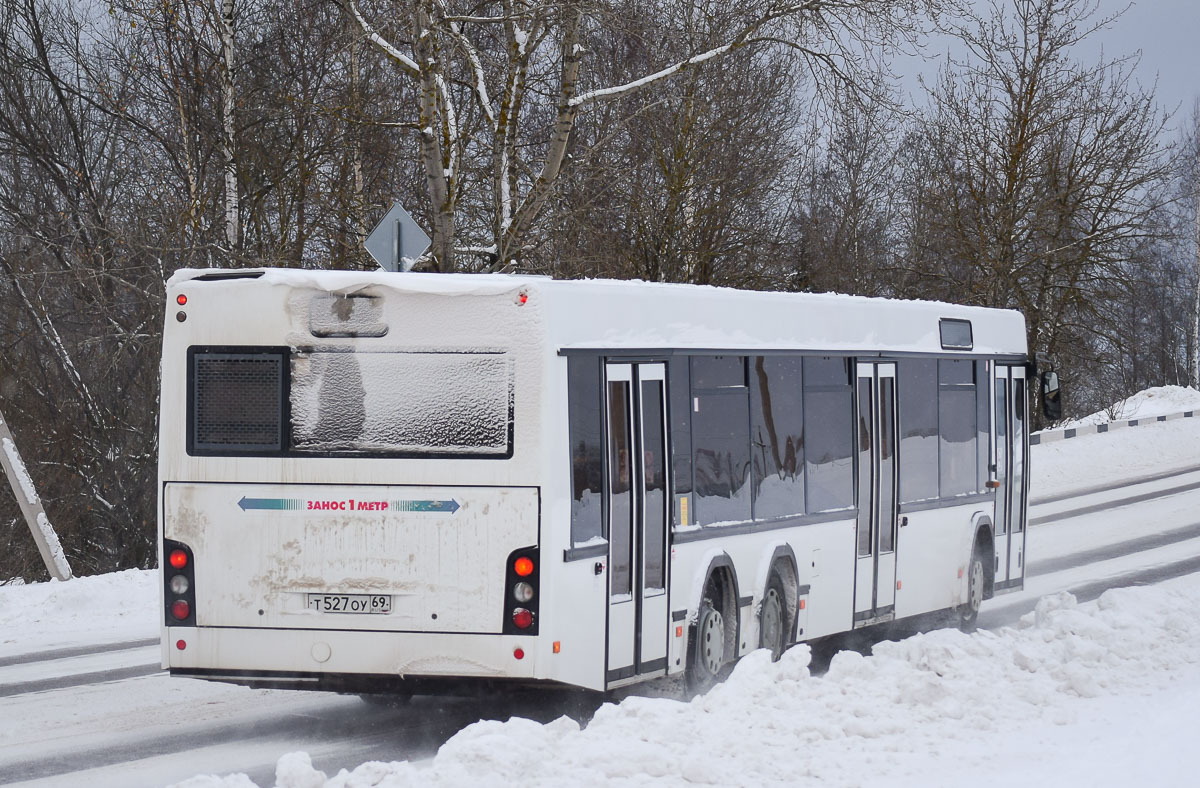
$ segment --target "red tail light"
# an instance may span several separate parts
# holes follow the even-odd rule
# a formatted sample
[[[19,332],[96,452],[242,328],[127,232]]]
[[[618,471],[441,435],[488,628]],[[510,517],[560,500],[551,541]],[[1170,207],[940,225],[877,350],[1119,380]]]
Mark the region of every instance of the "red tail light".
[[[512,618],[515,625],[520,629],[527,629],[533,624],[533,616],[532,612],[524,608],[516,608],[513,612]]]
[[[520,556],[514,563],[514,570],[517,575],[523,577],[527,577],[533,572],[534,566],[532,559],[525,556]]]
[[[172,615],[177,619],[181,621],[187,619],[190,613],[190,607],[187,601],[183,600],[177,600],[172,604],[171,609]]]
[[[169,562],[172,567],[176,569],[182,569],[186,567],[188,563],[188,556],[185,550],[179,549],[174,549],[169,555]]]

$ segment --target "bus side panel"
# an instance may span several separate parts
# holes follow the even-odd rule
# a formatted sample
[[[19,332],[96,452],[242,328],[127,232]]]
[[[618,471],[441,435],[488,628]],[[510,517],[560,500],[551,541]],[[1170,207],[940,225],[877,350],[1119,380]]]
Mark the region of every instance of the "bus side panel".
[[[536,488],[390,487],[335,485],[193,484],[168,483],[164,492],[164,536],[187,545],[194,552],[196,619],[198,626],[477,633],[499,634],[503,622],[507,559],[514,550],[538,545],[538,494]],[[311,594],[387,596],[390,613],[328,613],[313,608]]]
[[[896,593],[896,617],[901,618],[949,608],[961,602],[961,590],[964,586],[960,571],[964,570],[970,556],[972,517],[979,508],[978,503],[960,506],[906,513],[908,524],[898,530],[897,579],[900,586]]]
[[[806,600],[804,632],[798,638],[805,640],[851,629],[853,607],[856,521],[851,519],[732,536],[721,539],[691,541],[673,547],[671,605],[673,611],[687,610],[689,622],[695,618],[698,608],[697,588],[702,593],[703,574],[708,568],[707,558],[716,546],[732,560],[740,599],[752,601],[739,608],[741,639],[738,651],[744,653],[758,647],[757,607],[764,590],[755,586],[759,566],[767,549],[782,543],[791,547],[797,561],[798,584],[810,586]],[[682,644],[677,644],[672,636],[671,668],[677,671],[676,658],[682,660]]]
[[[801,576],[799,582],[811,584],[807,607],[808,628],[801,639],[807,640],[849,630],[853,622],[857,521],[852,519],[804,526],[800,530],[794,546]]]

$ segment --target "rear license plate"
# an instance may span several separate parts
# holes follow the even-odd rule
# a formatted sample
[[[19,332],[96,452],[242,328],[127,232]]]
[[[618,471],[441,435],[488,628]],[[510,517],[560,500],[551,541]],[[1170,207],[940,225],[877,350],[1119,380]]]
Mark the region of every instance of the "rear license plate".
[[[308,608],[324,613],[386,614],[391,612],[392,597],[388,595],[342,594],[327,594],[309,593],[307,599]]]

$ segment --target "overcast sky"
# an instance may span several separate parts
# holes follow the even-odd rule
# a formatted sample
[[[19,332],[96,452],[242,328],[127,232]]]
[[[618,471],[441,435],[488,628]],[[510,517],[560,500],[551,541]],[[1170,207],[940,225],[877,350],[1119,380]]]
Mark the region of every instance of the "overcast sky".
[[[1175,122],[1185,122],[1191,113],[1193,103],[1200,95],[1200,47],[1197,40],[1200,35],[1200,0],[1136,0],[1125,14],[1109,28],[1096,35],[1096,54],[1102,45],[1108,57],[1139,50],[1143,53],[1138,73],[1142,83],[1151,84],[1158,75],[1157,95],[1164,108],[1176,112]],[[1126,0],[1100,0],[1101,13],[1113,13],[1126,6]]]
[[[1102,0],[1098,0],[1098,17],[1112,15],[1129,5],[1129,9],[1107,28],[1095,34],[1077,49],[1077,57],[1084,62],[1094,62],[1102,52],[1107,60],[1141,51],[1141,61],[1135,75],[1143,85],[1152,86],[1157,78],[1156,95],[1161,106],[1173,114],[1171,133],[1191,116],[1194,101],[1200,97],[1200,8],[1200,0]],[[925,53],[935,60],[921,63],[915,59],[893,63],[902,76],[901,84],[917,104],[923,103],[915,73],[923,73],[927,80],[934,75],[944,56],[947,43],[929,42]]]

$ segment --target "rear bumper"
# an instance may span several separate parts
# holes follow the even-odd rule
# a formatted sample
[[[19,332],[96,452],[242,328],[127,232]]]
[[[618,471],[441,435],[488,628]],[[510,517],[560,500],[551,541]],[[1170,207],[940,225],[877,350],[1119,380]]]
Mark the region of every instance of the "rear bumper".
[[[347,691],[367,691],[357,687],[361,682],[371,686],[408,679],[532,680],[550,678],[538,672],[540,639],[536,636],[427,633],[397,633],[373,631],[191,627],[167,627],[163,633],[163,665],[174,675],[187,675],[247,684]],[[524,654],[520,660],[514,654],[519,648]]]

